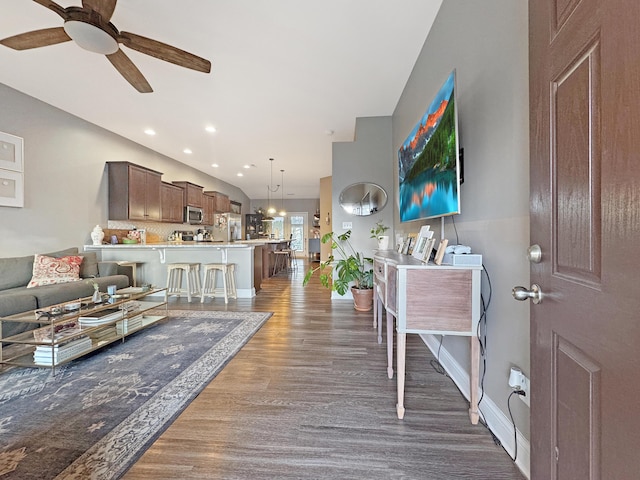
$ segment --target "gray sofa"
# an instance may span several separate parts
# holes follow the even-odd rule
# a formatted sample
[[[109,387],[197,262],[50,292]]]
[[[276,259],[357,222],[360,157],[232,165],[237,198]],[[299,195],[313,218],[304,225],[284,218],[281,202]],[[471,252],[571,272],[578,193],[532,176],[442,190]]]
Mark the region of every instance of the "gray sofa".
[[[56,252],[46,253],[44,255],[57,258],[70,255],[82,255],[83,259],[80,269],[80,281],[28,288],[26,287],[32,277],[34,256],[0,258],[0,317],[7,316],[56,304],[70,301],[83,297],[90,297],[95,289],[87,279],[98,284],[100,291],[106,292],[107,286],[112,285],[122,288],[129,286],[129,277],[118,273],[118,265],[113,262],[98,262],[96,252],[87,252],[79,253],[76,247]],[[13,322],[2,322],[2,337],[13,335],[37,327],[39,324],[21,324]]]

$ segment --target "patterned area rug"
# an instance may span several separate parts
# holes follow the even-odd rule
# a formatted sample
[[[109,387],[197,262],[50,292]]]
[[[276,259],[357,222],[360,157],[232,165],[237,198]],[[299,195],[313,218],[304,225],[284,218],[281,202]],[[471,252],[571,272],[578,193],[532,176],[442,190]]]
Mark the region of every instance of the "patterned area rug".
[[[128,337],[124,343],[115,343],[83,358],[60,367],[53,377],[48,369],[15,368],[0,375],[0,479],[118,479],[142,454],[217,374],[272,314],[256,312],[221,312],[169,311],[170,318]]]

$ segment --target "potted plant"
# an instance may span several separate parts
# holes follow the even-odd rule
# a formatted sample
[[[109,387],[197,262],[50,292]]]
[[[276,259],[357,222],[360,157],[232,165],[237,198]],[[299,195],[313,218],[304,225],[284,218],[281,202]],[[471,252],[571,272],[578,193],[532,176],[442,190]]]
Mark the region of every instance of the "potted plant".
[[[331,242],[332,253],[327,260],[314,268],[310,268],[306,273],[303,282],[305,286],[315,272],[320,272],[321,284],[343,296],[350,287],[353,295],[355,309],[361,311],[368,311],[372,309],[373,289],[373,260],[359,252],[356,252],[349,240],[351,233],[351,229],[342,234],[338,235],[333,232],[326,233],[321,239],[322,244]],[[333,265],[336,273],[335,277],[330,285],[331,271],[324,270]],[[341,257],[336,260],[333,253],[335,249]]]
[[[378,242],[378,250],[384,250],[388,249],[389,241],[389,236],[384,234],[390,227],[385,226],[382,220],[379,220],[370,231],[371,235],[371,238],[375,238]]]

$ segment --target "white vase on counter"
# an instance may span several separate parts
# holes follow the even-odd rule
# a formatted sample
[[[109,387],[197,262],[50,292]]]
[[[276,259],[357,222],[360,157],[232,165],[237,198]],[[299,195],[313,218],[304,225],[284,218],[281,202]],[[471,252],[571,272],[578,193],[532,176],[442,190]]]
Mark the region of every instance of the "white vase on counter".
[[[102,243],[104,236],[104,232],[100,226],[96,225],[92,231],[91,234],[91,238],[94,246],[95,245],[102,245]]]
[[[378,249],[381,250],[387,250],[389,245],[389,236],[379,236],[377,237],[378,245]]]

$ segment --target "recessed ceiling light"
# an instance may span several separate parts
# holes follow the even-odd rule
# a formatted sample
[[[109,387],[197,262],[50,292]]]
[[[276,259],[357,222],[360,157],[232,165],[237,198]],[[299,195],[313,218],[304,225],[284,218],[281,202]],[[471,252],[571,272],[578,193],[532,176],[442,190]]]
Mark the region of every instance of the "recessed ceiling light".
[[[210,165],[214,168],[218,168],[220,166],[216,163],[214,163]]]
[[[187,148],[186,147],[183,151],[183,153],[187,154],[191,154],[193,153],[191,149]]]
[[[238,177],[242,177],[245,175],[241,172],[238,172],[237,175]]]
[[[156,133],[153,129],[149,128],[147,129],[145,129],[144,132],[146,134],[152,136],[156,135]]]
[[[252,167],[249,165],[244,165],[243,168],[245,169],[249,169]]]
[[[216,132],[216,128],[213,126],[209,126],[205,127],[205,130],[210,133],[212,133]]]

